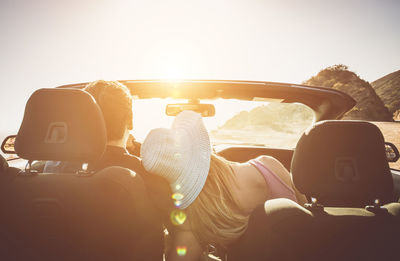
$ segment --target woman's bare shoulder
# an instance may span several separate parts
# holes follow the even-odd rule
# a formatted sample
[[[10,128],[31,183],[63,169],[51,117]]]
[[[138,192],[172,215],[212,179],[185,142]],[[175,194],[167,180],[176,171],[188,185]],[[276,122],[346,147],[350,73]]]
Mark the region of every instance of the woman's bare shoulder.
[[[283,165],[280,161],[270,156],[258,156],[260,157],[256,158],[269,168],[277,175],[288,185],[294,189],[296,194],[297,199],[300,205],[302,205],[307,202],[307,201],[306,197],[297,190],[294,185],[292,179],[291,175]]]
[[[268,165],[273,164],[275,166],[280,166],[284,167],[283,166],[280,162],[280,161],[275,158],[271,156],[265,155],[261,155],[256,158],[256,160],[257,160],[268,166]]]
[[[273,172],[277,175],[286,183],[291,186],[292,186],[292,182],[290,173],[287,170],[280,161],[274,158],[274,157],[263,155],[256,158],[261,162]]]
[[[280,162],[274,158],[270,156],[264,155],[262,155],[243,163],[236,163],[232,165],[235,172],[239,174],[244,174],[245,177],[248,178],[250,173],[254,175],[250,175],[250,177],[256,178],[257,183],[265,183],[265,181],[259,173],[259,172],[256,167],[251,164],[252,160],[255,160],[262,163],[263,164],[268,167],[274,169],[280,168]]]

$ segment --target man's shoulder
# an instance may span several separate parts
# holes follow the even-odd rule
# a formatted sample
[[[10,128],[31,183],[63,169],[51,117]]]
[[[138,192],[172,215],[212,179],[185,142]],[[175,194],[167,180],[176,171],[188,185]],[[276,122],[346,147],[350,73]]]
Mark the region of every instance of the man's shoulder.
[[[118,159],[114,159],[114,161],[115,165],[127,168],[136,172],[140,174],[144,174],[145,172],[145,170],[143,166],[142,167],[141,159],[136,156],[132,155],[128,153],[125,153],[121,155],[120,156]]]
[[[94,164],[94,169],[98,169],[97,170],[112,166],[117,166],[127,168],[139,174],[143,174],[145,171],[141,163],[141,159],[135,156],[128,153],[125,149],[118,147],[108,146],[103,156],[99,161]]]
[[[128,154],[124,154],[122,158],[121,157],[123,164],[120,165],[126,165],[126,167],[131,169],[135,171],[137,170],[141,171],[145,171],[143,165],[142,167],[141,159],[136,156],[132,155],[127,153]]]

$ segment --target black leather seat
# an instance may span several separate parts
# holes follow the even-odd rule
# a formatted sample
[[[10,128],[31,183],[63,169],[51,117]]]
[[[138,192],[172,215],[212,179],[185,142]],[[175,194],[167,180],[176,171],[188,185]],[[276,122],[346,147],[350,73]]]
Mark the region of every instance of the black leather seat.
[[[322,210],[315,211],[307,209],[287,199],[268,200],[265,205],[260,205],[251,215],[248,228],[245,233],[228,251],[228,261],[251,260],[257,261],[266,260],[365,260],[398,260],[399,254],[397,248],[400,241],[398,236],[400,232],[400,203],[390,203],[384,206],[388,213],[376,213],[360,208],[334,208],[326,207]]]
[[[248,229],[238,242],[229,249],[228,260],[397,260],[400,256],[396,248],[400,242],[400,203],[389,203],[393,193],[392,182],[388,180],[387,163],[383,161],[384,149],[382,135],[368,123],[359,122],[328,121],[317,124],[302,136],[294,153],[292,171],[294,183],[300,191],[309,197],[316,198],[317,202],[303,207],[287,199],[277,199],[268,201],[256,209],[250,218]],[[375,199],[379,199],[388,204],[373,206]],[[320,196],[323,200],[323,205],[318,204]],[[358,164],[367,164],[366,168]]]
[[[376,199],[380,200],[381,204],[389,203],[394,201],[393,182],[389,166],[386,158],[384,140],[383,136],[377,126],[368,122],[358,121],[323,121],[316,124],[301,137],[293,154],[291,169],[293,180],[299,190],[311,197],[317,198],[320,203],[327,206],[350,207],[362,207],[373,204]]]
[[[2,184],[6,184],[7,180],[9,179],[13,179],[20,171],[20,169],[14,167],[10,167],[6,159],[1,155],[0,156],[0,186],[2,186]]]
[[[133,171],[119,167],[110,167],[94,173],[82,171],[75,173],[39,173],[28,169],[15,174],[14,178],[4,180],[0,194],[0,260],[162,260],[163,250],[163,229],[161,219],[149,198],[142,178]],[[101,112],[94,99],[84,91],[72,89],[42,89],[33,94],[27,104],[23,121],[16,140],[16,150],[19,156],[30,161],[37,160],[53,160],[85,162],[90,163],[100,158],[105,149],[106,139],[104,122]],[[4,167],[3,172],[9,167]]]

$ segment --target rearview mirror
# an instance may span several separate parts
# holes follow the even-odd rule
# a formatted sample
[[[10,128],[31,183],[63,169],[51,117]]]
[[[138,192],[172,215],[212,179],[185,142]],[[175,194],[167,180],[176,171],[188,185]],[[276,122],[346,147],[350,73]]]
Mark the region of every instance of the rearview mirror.
[[[179,114],[179,113],[183,111],[188,110],[194,111],[201,114],[202,117],[211,117],[215,115],[215,108],[213,104],[167,104],[166,109],[166,114],[169,116],[175,116]]]
[[[390,162],[396,162],[399,158],[400,157],[399,152],[395,145],[389,142],[385,142],[385,147],[386,157],[389,163]]]
[[[2,143],[1,148],[2,152],[6,154],[16,154],[15,148],[14,147],[16,135],[13,135],[6,137]]]

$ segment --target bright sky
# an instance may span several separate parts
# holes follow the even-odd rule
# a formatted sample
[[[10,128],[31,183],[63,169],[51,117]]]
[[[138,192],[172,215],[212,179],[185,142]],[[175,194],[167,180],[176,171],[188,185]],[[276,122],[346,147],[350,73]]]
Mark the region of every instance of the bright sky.
[[[21,121],[26,100],[35,89],[98,79],[144,79],[167,78],[258,80],[300,83],[327,66],[340,63],[345,64],[367,81],[372,81],[400,68],[400,1],[378,0],[337,0],[333,1],[291,0],[228,0],[176,1],[158,0],[136,1],[74,0],[64,1],[42,0],[0,0],[0,72],[2,83],[0,101],[1,120],[0,132],[16,132]]]

